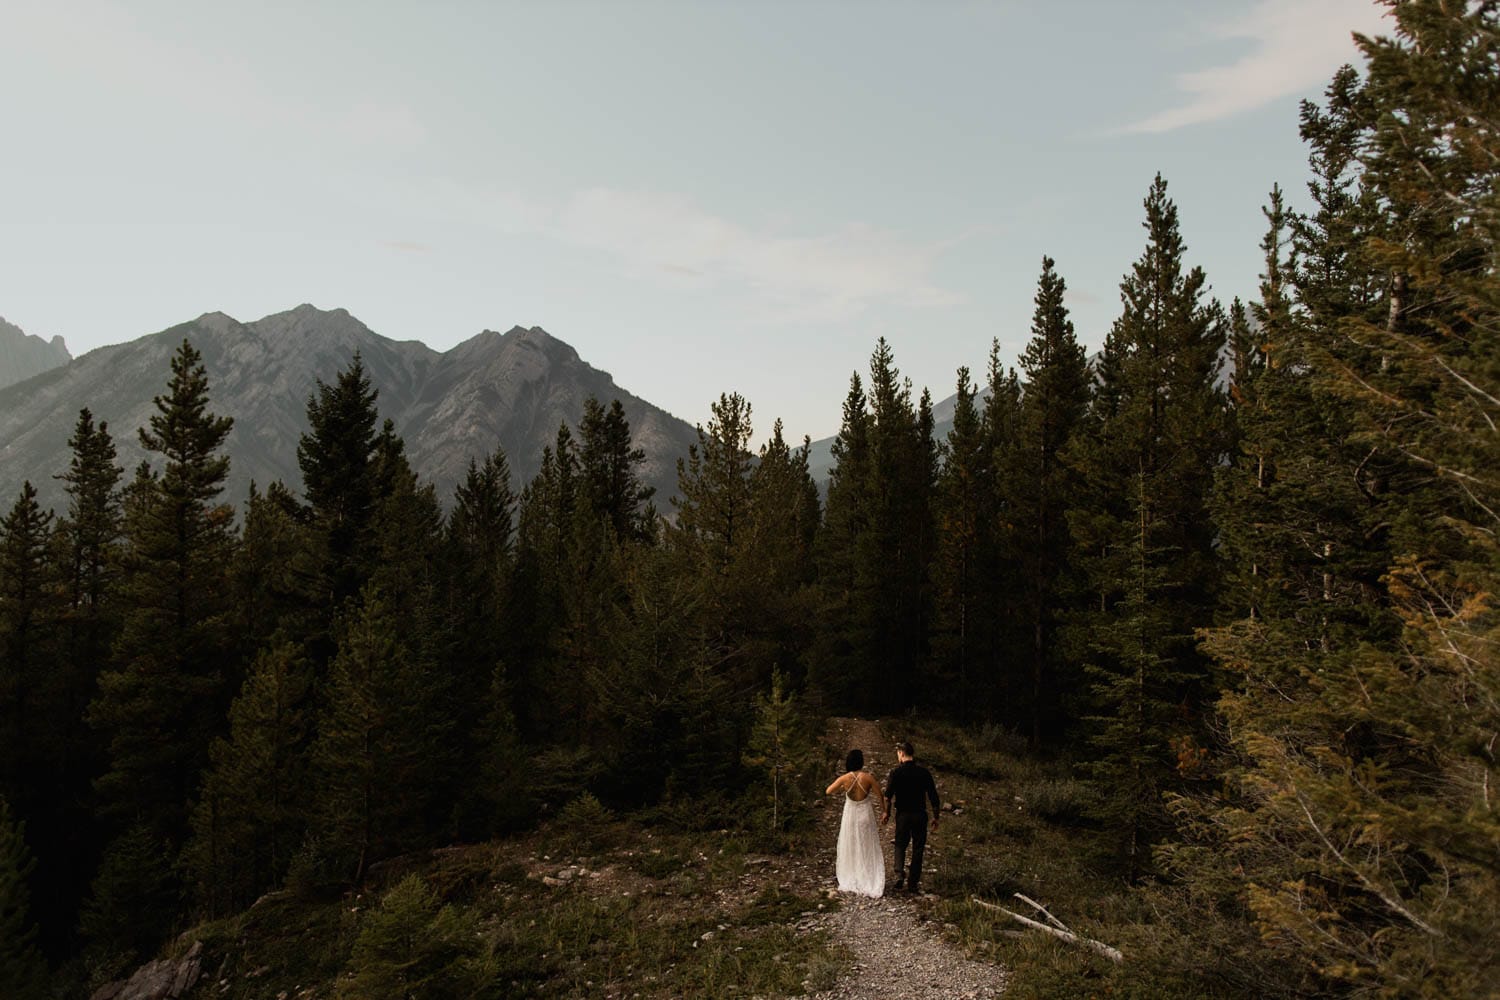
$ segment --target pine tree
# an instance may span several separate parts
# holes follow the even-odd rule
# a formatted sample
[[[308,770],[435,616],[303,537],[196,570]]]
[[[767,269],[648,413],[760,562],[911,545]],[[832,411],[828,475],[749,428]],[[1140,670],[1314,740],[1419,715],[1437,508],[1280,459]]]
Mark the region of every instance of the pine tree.
[[[25,841],[25,824],[13,821],[7,800],[0,796],[0,993],[15,1000],[39,1000],[46,996],[47,968],[36,946],[37,928],[30,920],[28,880],[36,863],[31,857]]]
[[[1392,5],[1395,37],[1359,40],[1367,61],[1367,80],[1346,69],[1334,78],[1327,110],[1304,110],[1304,131],[1315,161],[1338,165],[1313,192],[1320,208],[1299,231],[1298,295],[1319,390],[1344,416],[1322,425],[1336,433],[1324,449],[1324,474],[1343,465],[1350,495],[1314,492],[1356,530],[1322,543],[1326,564],[1303,608],[1280,604],[1268,587],[1254,614],[1211,636],[1213,651],[1238,681],[1220,704],[1233,733],[1230,779],[1235,798],[1209,813],[1209,826],[1250,885],[1245,895],[1275,956],[1303,961],[1325,987],[1389,995],[1484,995],[1500,980],[1489,931],[1499,919],[1500,867],[1494,862],[1493,749],[1483,735],[1500,727],[1491,692],[1500,682],[1493,601],[1500,575],[1495,539],[1500,495],[1498,439],[1500,286],[1494,277],[1497,90],[1494,69],[1500,45],[1494,5],[1420,0]],[[1298,452],[1290,436],[1275,459],[1272,500]],[[1300,531],[1289,512],[1272,508],[1268,520],[1278,532]]]
[[[1183,245],[1174,208],[1158,175],[1145,201],[1148,247],[1120,286],[1124,310],[1106,344],[1108,382],[1095,398],[1094,424],[1073,452],[1073,464],[1085,477],[1084,503],[1068,515],[1096,607],[1074,623],[1073,640],[1092,672],[1094,768],[1107,780],[1127,772],[1138,776],[1125,787],[1105,780],[1117,812],[1131,876],[1142,871],[1142,843],[1165,827],[1165,817],[1155,796],[1138,798],[1141,788],[1158,789],[1175,770],[1171,752],[1157,721],[1206,696],[1206,670],[1195,649],[1194,631],[1211,613],[1216,585],[1212,552],[1213,528],[1206,514],[1206,498],[1224,445],[1223,404],[1214,384],[1224,333],[1222,311],[1201,301],[1205,280],[1200,268],[1183,273]],[[1149,742],[1129,748],[1121,728]]]
[[[882,711],[909,708],[917,691],[915,680],[925,668],[932,599],[928,574],[935,545],[931,506],[937,463],[930,399],[926,393],[913,406],[910,381],[901,378],[888,343],[882,337],[872,355],[868,398],[856,377],[846,402],[844,426],[835,447],[836,464],[830,486],[826,533],[819,558],[829,639],[815,653],[815,675],[819,689],[836,701],[852,698],[861,706]]]
[[[309,430],[299,440],[297,456],[314,544],[314,566],[309,586],[312,607],[305,639],[320,677],[333,654],[337,614],[362,591],[373,569],[373,524],[378,502],[376,459],[378,413],[376,403],[378,395],[357,351],[347,367],[340,371],[331,385],[319,379],[305,406]]]
[[[1022,590],[1028,636],[1030,737],[1033,747],[1041,746],[1048,731],[1059,725],[1057,700],[1061,686],[1057,631],[1071,585],[1068,574],[1069,537],[1065,512],[1080,483],[1062,458],[1083,421],[1090,395],[1089,371],[1083,347],[1077,342],[1064,300],[1066,285],[1051,259],[1044,256],[1035,299],[1031,337],[1019,361],[1024,377],[1006,481],[1010,523],[1014,526],[1012,549],[1024,565]]]
[[[56,708],[59,769],[74,774],[69,787],[76,787],[78,776],[91,770],[98,752],[83,724],[85,709],[94,692],[98,673],[106,661],[118,627],[119,542],[122,531],[120,489],[122,470],[116,463],[116,447],[104,420],[95,425],[89,409],[82,409],[69,442],[72,453],[68,472],[58,477],[66,484],[68,507],[55,532],[61,569],[65,605],[61,612],[59,670],[56,686]]]
[[[769,779],[771,804],[771,831],[782,834],[797,815],[798,807],[806,801],[798,782],[810,764],[812,745],[805,731],[796,697],[788,688],[781,670],[772,673],[770,691],[757,694],[755,714],[743,762]]]
[[[367,998],[421,997],[432,1000],[478,1000],[499,995],[493,959],[484,949],[483,938],[474,915],[443,904],[418,875],[409,875],[382,896],[379,907],[365,917],[353,946],[345,974],[339,978],[335,996],[363,1000]]]
[[[728,680],[736,697],[750,697],[757,685],[759,672],[746,644],[755,627],[751,619],[760,615],[755,594],[756,581],[745,572],[745,563],[755,536],[752,484],[753,454],[748,448],[752,432],[750,403],[737,394],[724,394],[711,406],[712,416],[707,427],[698,428],[698,441],[678,464],[677,524],[669,539],[682,560],[684,572],[700,593],[699,612],[707,658]]]
[[[807,651],[817,624],[812,586],[814,577],[813,549],[821,517],[820,495],[809,471],[810,441],[805,437],[802,446],[793,450],[784,439],[782,421],[775,420],[771,436],[760,450],[749,476],[750,530],[739,573],[748,610],[746,617],[752,674],[762,686],[778,667],[795,682],[803,676]]]
[[[242,531],[230,573],[236,634],[242,660],[247,662],[277,634],[304,635],[309,630],[308,609],[311,599],[309,584],[316,570],[309,555],[312,539],[301,518],[303,511],[298,501],[282,483],[274,480],[263,494],[252,481],[244,510]]]
[[[179,887],[173,872],[173,847],[142,823],[134,823],[110,843],[91,885],[90,894],[80,913],[79,928],[87,944],[85,955],[92,966],[125,975],[156,950],[178,919]]]
[[[318,726],[318,740],[313,757],[315,797],[319,807],[311,832],[340,874],[359,882],[372,862],[416,842],[422,830],[422,820],[433,794],[434,758],[444,735],[442,721],[435,715],[430,683],[401,634],[394,606],[380,593],[368,590],[344,627],[329,677],[326,710]]]
[[[593,396],[585,402],[584,414],[579,425],[581,444],[579,457],[584,496],[593,514],[606,522],[616,538],[622,541],[649,539],[654,531],[655,511],[649,502],[656,489],[641,483],[638,470],[646,458],[644,450],[633,446],[630,427],[619,399],[613,400],[607,410]]]
[[[744,545],[750,526],[750,474],[753,458],[748,446],[752,433],[751,404],[738,394],[725,394],[711,407],[712,415],[707,428],[699,427],[697,443],[689,448],[688,458],[678,461],[679,498],[675,499],[680,535],[698,572],[706,578],[724,580],[731,576],[733,565]]]
[[[295,849],[301,843],[305,816],[310,804],[305,793],[308,741],[311,735],[310,666],[295,645],[281,639],[260,653],[230,711],[228,738],[216,740],[210,752],[212,764],[193,815],[193,840],[185,854],[200,900],[212,915],[246,907],[284,877]]]
[[[989,630],[984,627],[985,614],[993,605],[989,560],[995,546],[996,492],[993,445],[975,402],[977,394],[966,368],[959,368],[953,424],[946,442],[934,500],[937,548],[933,566],[936,605],[932,682],[952,692],[953,704],[964,713],[992,700],[981,695],[990,680]]]
[[[40,787],[50,789],[42,806],[32,812],[28,825],[39,848],[35,910],[47,954],[64,954],[71,946],[79,907],[103,843],[93,817],[92,784],[105,765],[104,743],[86,721],[87,707],[96,694],[99,673],[107,667],[120,622],[121,468],[116,464],[116,447],[104,420],[95,424],[91,411],[83,409],[68,442],[72,451],[69,469],[58,478],[64,483],[68,503],[53,532],[53,561],[57,568],[57,654],[40,693],[45,706],[37,715],[33,743],[39,762],[33,772]]]
[[[91,719],[109,735],[109,768],[98,784],[106,808],[116,816],[139,819],[177,845],[186,830],[186,808],[227,705],[226,647],[227,569],[233,551],[232,508],[217,501],[229,468],[229,458],[219,452],[233,422],[208,410],[208,380],[198,352],[185,340],[173,357],[167,394],[154,399],[156,412],[139,434],[143,447],[163,460],[160,476],[138,474],[127,501],[127,574],[124,584],[124,620],[116,651],[117,667],[101,675],[99,695],[90,710]]]
[[[498,448],[480,464],[471,459],[464,480],[456,489],[453,509],[446,528],[447,599],[450,627],[454,640],[450,686],[455,739],[464,759],[485,759],[493,743],[514,737],[515,724],[504,664],[515,655],[514,624],[506,620],[514,579],[516,497],[510,483],[510,471],[504,452]],[[495,777],[481,771],[474,774],[466,798],[476,810],[484,798],[484,785]]]
[[[600,720],[597,746],[605,767],[600,781],[609,798],[624,805],[647,804],[674,795],[721,789],[738,763],[739,735],[744,719],[723,707],[737,702],[729,681],[709,654],[700,608],[703,592],[698,579],[683,571],[679,554],[663,546],[639,551],[621,567],[626,601],[611,605],[607,633],[610,638],[609,654],[589,672],[589,689]]]
[[[27,481],[0,525],[0,796],[23,805],[29,815],[44,796],[37,769],[44,766],[50,776],[50,763],[40,753],[39,741],[50,741],[43,688],[52,669],[52,634],[56,615],[51,598],[55,591],[48,578],[52,512],[40,509],[35,488]]]
[[[854,610],[856,541],[864,534],[870,516],[867,489],[870,464],[868,403],[858,372],[851,374],[850,388],[843,404],[841,427],[831,446],[833,461],[822,528],[815,539],[820,623],[810,655],[810,686],[828,705],[852,705],[866,684],[868,663],[859,656],[864,644]]]

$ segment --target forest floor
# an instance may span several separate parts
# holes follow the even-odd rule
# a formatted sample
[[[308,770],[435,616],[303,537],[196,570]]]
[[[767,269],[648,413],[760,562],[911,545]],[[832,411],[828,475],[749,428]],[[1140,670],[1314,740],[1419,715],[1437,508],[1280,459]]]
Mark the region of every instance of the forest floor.
[[[1043,902],[1082,933],[1129,947],[1120,932],[1141,918],[1140,905],[1106,887],[1104,842],[1094,825],[1076,819],[1087,804],[1086,792],[1060,765],[1033,761],[1013,733],[902,718],[879,721],[836,717],[825,731],[816,794],[797,807],[806,811],[795,835],[775,843],[735,815],[704,812],[728,804],[692,803],[617,818],[585,795],[526,835],[408,855],[375,867],[364,890],[320,899],[275,892],[237,916],[197,926],[179,938],[178,950],[202,940],[204,978],[189,996],[247,1000],[332,998],[360,959],[355,944],[371,913],[386,907],[386,893],[406,875],[417,874],[441,902],[464,916],[487,960],[494,996],[615,1000],[692,997],[954,1000],[1012,995],[1071,998],[1108,995],[1118,967],[1018,926],[972,900],[1006,901],[1018,890]],[[863,749],[868,771],[883,780],[894,762],[894,741],[913,738],[920,758],[933,772],[946,808],[938,832],[929,835],[921,896],[872,899],[837,892],[834,856],[843,800],[820,793],[851,747]],[[892,827],[883,828],[889,873]]]

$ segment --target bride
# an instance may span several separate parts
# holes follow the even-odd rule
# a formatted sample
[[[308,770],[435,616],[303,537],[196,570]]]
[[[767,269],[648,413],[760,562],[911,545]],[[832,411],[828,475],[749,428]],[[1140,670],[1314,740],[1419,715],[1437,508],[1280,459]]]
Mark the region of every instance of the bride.
[[[864,762],[862,751],[855,749],[850,751],[846,760],[846,772],[828,786],[825,794],[844,793],[845,803],[837,844],[836,873],[840,890],[878,897],[883,894],[885,879],[884,858],[872,796],[880,794],[878,784],[872,776],[862,770]]]

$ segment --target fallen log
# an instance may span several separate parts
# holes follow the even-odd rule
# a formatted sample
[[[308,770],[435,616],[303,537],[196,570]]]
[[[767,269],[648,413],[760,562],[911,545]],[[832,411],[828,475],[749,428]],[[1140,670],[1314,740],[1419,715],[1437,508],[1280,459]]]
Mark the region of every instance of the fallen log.
[[[1123,955],[1118,949],[1099,941],[1079,935],[1069,929],[1039,905],[1023,896],[1021,898],[1035,906],[1056,926],[1052,926],[1011,911],[999,905],[982,900],[977,897],[970,897],[977,904],[984,908],[1002,913],[1026,926],[1043,932],[1069,943],[1087,948],[1118,964],[1123,963]]]

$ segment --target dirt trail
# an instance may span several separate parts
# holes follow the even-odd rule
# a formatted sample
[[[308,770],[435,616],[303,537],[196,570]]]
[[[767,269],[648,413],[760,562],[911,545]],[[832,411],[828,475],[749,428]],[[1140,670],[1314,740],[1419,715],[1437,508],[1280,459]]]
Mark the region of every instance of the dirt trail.
[[[1004,969],[969,959],[942,938],[929,920],[930,900],[900,896],[872,899],[846,893],[837,912],[819,915],[810,925],[829,929],[837,941],[857,956],[853,972],[832,989],[812,996],[814,1000],[988,1000],[1003,994],[1007,980]],[[831,719],[826,739],[842,755],[854,747],[863,750],[867,770],[882,781],[896,762],[892,747],[896,737],[875,721],[849,718]],[[836,838],[843,808],[821,809],[819,845],[812,868],[825,873],[827,887],[835,887]],[[943,830],[928,839],[924,869],[937,870],[944,862]],[[892,869],[891,825],[882,828],[888,876]],[[938,775],[940,794],[943,776]]]

